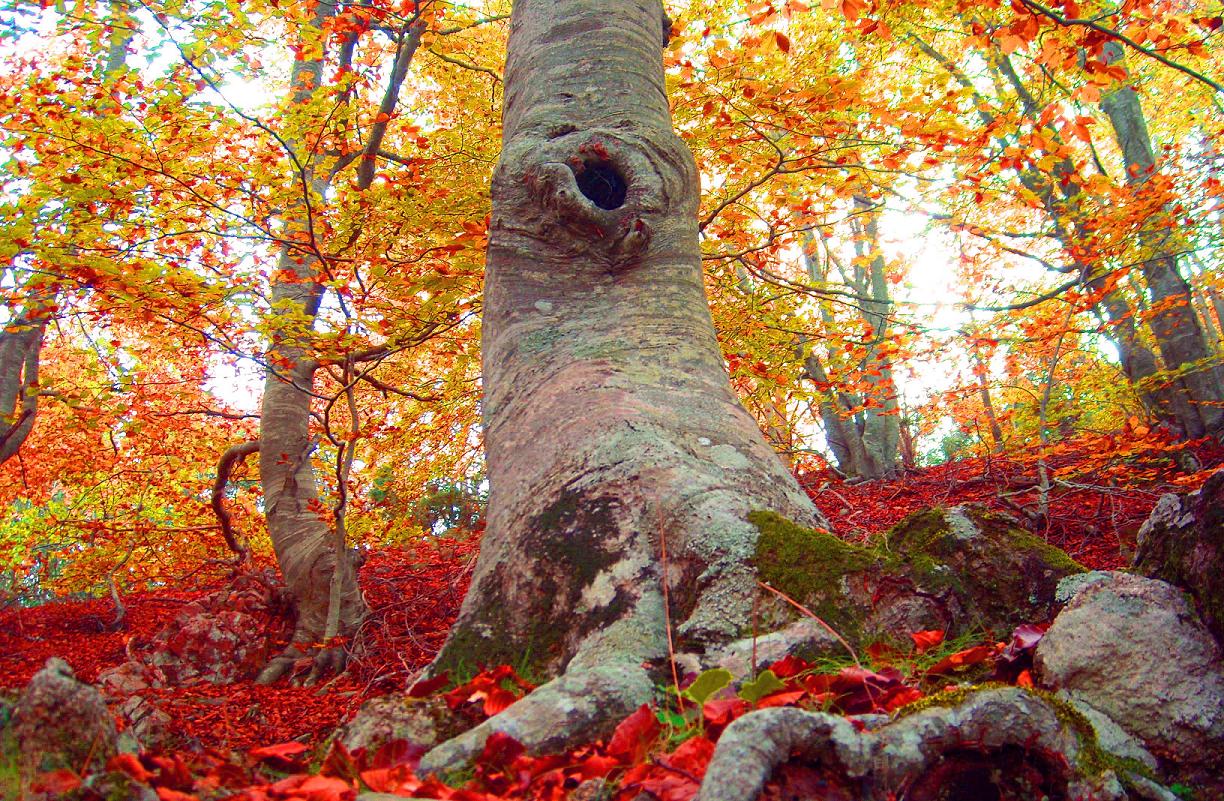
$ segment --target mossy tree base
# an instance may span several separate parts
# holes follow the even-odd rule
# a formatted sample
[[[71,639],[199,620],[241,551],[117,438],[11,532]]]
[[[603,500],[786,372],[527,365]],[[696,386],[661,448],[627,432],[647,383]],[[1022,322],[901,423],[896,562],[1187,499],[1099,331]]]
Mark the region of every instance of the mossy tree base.
[[[793,758],[817,769],[827,786],[841,791],[828,797],[878,801],[903,797],[915,801],[1000,798],[1044,798],[1054,801],[1077,799],[1120,801],[1129,798],[1126,787],[1152,783],[1102,752],[1090,723],[1054,698],[1016,688],[988,688],[933,697],[921,708],[901,715],[878,729],[862,731],[845,718],[793,708],[769,709],[751,713],[732,723],[721,736],[696,801],[741,801],[758,797],[776,767]]]
[[[852,643],[867,643],[882,639],[908,640],[908,633],[938,628],[951,637],[976,630],[1003,634],[1019,623],[1045,620],[1055,612],[1055,588],[1063,577],[1086,570],[1061,551],[1019,528],[1015,521],[973,506],[921,511],[911,515],[871,545],[854,545],[825,532],[807,529],[771,512],[754,512],[749,518],[761,531],[753,561],[761,580],[808,608]],[[790,607],[774,601],[769,606],[773,618],[761,629],[770,630],[795,614]]]

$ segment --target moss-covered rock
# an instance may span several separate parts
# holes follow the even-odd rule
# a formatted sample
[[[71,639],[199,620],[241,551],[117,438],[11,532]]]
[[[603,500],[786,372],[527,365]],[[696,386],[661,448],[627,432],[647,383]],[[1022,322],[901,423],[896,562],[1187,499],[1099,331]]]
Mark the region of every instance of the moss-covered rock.
[[[918,511],[868,546],[849,544],[828,533],[804,529],[771,512],[754,512],[749,519],[761,531],[753,561],[761,580],[806,607],[848,639],[860,643],[881,639],[905,640],[913,630],[940,629],[953,636],[977,629],[1004,633],[1018,623],[1050,618],[1055,609],[1055,590],[1060,579],[1085,569],[1058,549],[1024,531],[1013,519],[972,506]]]
[[[1186,496],[1170,494],[1162,497],[1138,533],[1134,569],[1145,576],[1162,580],[1186,590],[1192,597],[1198,612],[1217,641],[1224,645],[1224,554],[1224,473],[1216,473],[1199,490]]]

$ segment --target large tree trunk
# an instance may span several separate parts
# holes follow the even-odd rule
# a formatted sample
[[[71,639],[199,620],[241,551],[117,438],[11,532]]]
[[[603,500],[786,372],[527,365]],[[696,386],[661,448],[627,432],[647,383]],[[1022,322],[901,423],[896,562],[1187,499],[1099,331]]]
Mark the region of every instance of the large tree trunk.
[[[757,581],[749,564],[759,532],[745,518],[751,510],[770,509],[811,526],[823,521],[731,390],[705,299],[697,237],[698,177],[690,151],[672,130],[660,59],[668,25],[659,0],[516,0],[513,10],[505,81],[504,148],[494,178],[483,326],[486,441],[490,487],[488,526],[468,596],[434,671],[463,665],[525,662],[543,674],[563,676],[493,721],[528,740],[521,727],[547,697],[563,697],[553,708],[573,708],[585,675],[618,670],[630,704],[651,692],[641,664],[667,657],[670,621],[678,649],[697,650],[749,633]],[[434,770],[467,758],[491,729],[488,724],[434,752],[423,766]],[[610,707],[591,713],[611,719],[624,708]]]
[[[1153,308],[1149,323],[1166,368],[1180,373],[1175,382],[1183,387],[1194,410],[1183,422],[1189,437],[1224,433],[1224,371],[1206,338],[1192,304],[1191,288],[1178,267],[1176,239],[1171,233],[1169,216],[1162,209],[1150,216],[1143,227],[1139,242],[1143,252],[1140,268],[1150,292]],[[1106,112],[1122,152],[1128,184],[1141,188],[1155,173],[1156,159],[1137,92],[1127,84],[1102,97],[1101,107]],[[1102,47],[1106,63],[1120,62],[1124,56],[1121,44],[1109,42]]]

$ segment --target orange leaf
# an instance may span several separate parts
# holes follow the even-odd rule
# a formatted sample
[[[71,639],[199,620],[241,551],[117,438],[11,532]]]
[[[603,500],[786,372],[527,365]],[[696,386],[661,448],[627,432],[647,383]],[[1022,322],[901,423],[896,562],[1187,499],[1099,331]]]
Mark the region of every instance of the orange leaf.
[[[293,741],[254,749],[249,752],[250,756],[256,759],[274,759],[291,760],[295,756],[308,750],[304,744]]]
[[[927,651],[943,642],[945,636],[943,631],[937,630],[925,630],[909,634],[914,643],[916,652],[920,654]]]

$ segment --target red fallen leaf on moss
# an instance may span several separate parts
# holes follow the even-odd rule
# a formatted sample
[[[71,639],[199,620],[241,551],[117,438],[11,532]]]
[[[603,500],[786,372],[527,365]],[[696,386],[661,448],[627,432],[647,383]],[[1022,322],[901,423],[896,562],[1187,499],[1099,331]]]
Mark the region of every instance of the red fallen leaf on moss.
[[[179,756],[150,756],[147,760],[158,768],[158,774],[153,782],[160,787],[183,789],[191,789],[194,781],[189,768]]]
[[[653,711],[648,704],[644,704],[617,726],[607,747],[607,754],[619,760],[623,764],[633,764],[640,763],[650,751],[662,729]]]
[[[428,696],[450,683],[450,679],[449,672],[445,671],[434,678],[421,680],[413,684],[408,691],[408,696],[415,698],[423,698]]]
[[[335,778],[316,775],[309,777],[294,789],[294,795],[302,797],[307,801],[352,801],[356,796],[356,791],[348,782]]]
[[[106,766],[108,771],[115,771],[124,773],[137,782],[148,783],[156,775],[145,768],[138,758],[131,754],[118,754],[110,759]]]
[[[41,774],[33,781],[32,788],[35,792],[51,794],[53,798],[70,792],[81,786],[83,780],[74,772],[67,769],[60,769]]]
[[[360,779],[371,791],[387,793],[404,792],[411,792],[421,788],[421,783],[415,776],[414,770],[405,764],[390,768],[377,768],[361,772]]]
[[[992,645],[980,645],[958,652],[947,657],[928,669],[927,674],[947,674],[974,665],[983,663],[997,653],[997,647]]]
[[[514,738],[502,732],[494,732],[486,741],[481,753],[477,760],[477,764],[482,768],[503,768],[509,766],[516,758],[525,753],[525,747]]]
[[[534,685],[524,680],[508,665],[503,665],[484,670],[470,681],[443,695],[449,709],[456,710],[471,702],[483,701],[483,711],[486,716],[492,716],[502,711],[516,701],[521,694],[513,693],[502,686],[503,681],[509,681],[524,692],[534,689]]]
[[[700,779],[704,776],[715,749],[715,744],[706,737],[695,737],[686,741],[677,748],[675,752],[661,760],[671,768],[685,771]]]
[[[782,691],[772,694],[761,699],[757,703],[757,708],[765,708],[787,706],[796,703],[807,694],[806,690],[801,689],[796,691]]]
[[[891,713],[902,707],[915,701],[919,700],[923,697],[923,693],[915,688],[909,687],[903,687],[889,697],[884,706],[884,710]]]
[[[916,652],[921,654],[942,643],[946,634],[940,630],[925,630],[909,634],[914,643]]]
[[[199,801],[197,796],[165,787],[157,787],[156,791],[159,801]]]
[[[707,700],[703,706],[703,716],[707,725],[713,727],[724,727],[751,709],[751,705],[743,699],[737,698]]]
[[[291,761],[297,756],[308,750],[304,744],[292,741],[269,746],[253,749],[248,752],[251,757],[258,760],[273,759]]]
[[[811,665],[804,660],[792,654],[785,657],[773,663],[769,668],[778,678],[783,679],[790,678],[802,672],[810,669]]]

